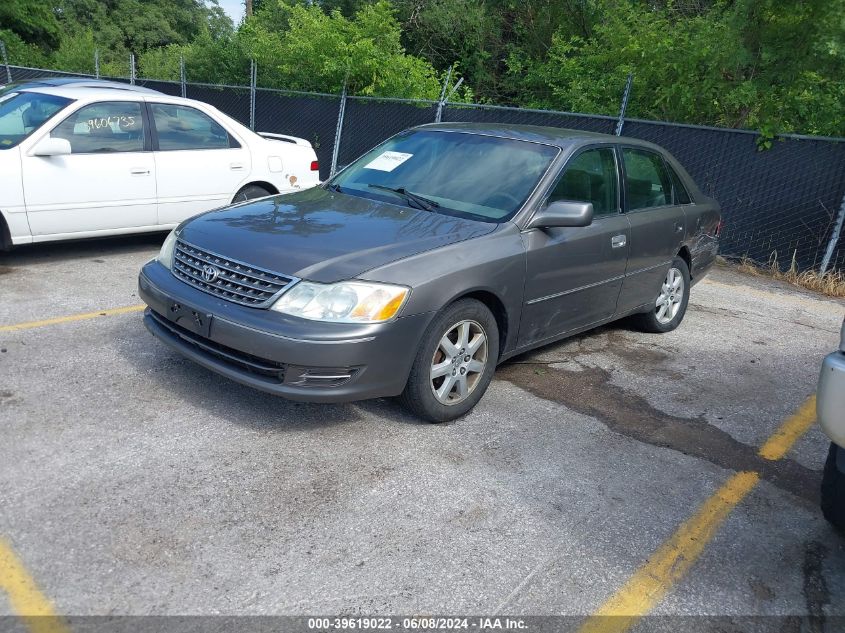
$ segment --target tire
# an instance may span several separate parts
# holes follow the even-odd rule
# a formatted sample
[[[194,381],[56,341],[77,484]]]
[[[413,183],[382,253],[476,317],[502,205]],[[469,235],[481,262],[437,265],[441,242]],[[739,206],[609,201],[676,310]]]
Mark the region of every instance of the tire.
[[[837,451],[845,452],[844,449],[831,442],[829,453],[825,464],[821,488],[821,507],[825,518],[845,537],[845,475],[837,466]],[[845,462],[845,457],[840,457],[839,462]]]
[[[690,274],[688,266],[683,259],[676,257],[672,262],[661,287],[653,303],[655,308],[646,313],[639,314],[634,317],[636,325],[643,331],[653,333],[664,333],[669,332],[677,328],[684,318],[688,305],[690,293]],[[677,284],[672,294],[668,294],[670,281],[676,282],[680,279],[682,293],[679,298],[677,294]],[[661,308],[665,306],[660,302],[665,299],[667,303],[666,307],[668,311],[675,311],[671,318],[667,320],[668,313],[661,314]]]
[[[482,303],[473,299],[462,299],[448,306],[437,315],[424,333],[405,388],[400,397],[402,404],[415,415],[431,423],[441,423],[459,418],[471,410],[483,396],[494,374],[499,354],[499,334],[496,319],[490,310]],[[448,338],[450,343],[460,343],[464,333],[464,347],[451,346],[454,350],[463,349],[465,353],[450,356],[441,344],[442,340]],[[432,371],[438,364],[443,375],[432,378]],[[466,390],[465,396],[460,393],[461,383]],[[435,388],[440,392],[439,397],[435,392]],[[483,340],[478,338],[479,334],[483,335]],[[453,385],[446,385],[450,379]],[[472,350],[474,344],[479,346]]]
[[[0,215],[0,253],[9,252],[12,247],[12,243],[9,229],[5,219],[1,213]]]
[[[272,193],[263,187],[258,185],[247,185],[237,192],[233,198],[232,203],[242,202],[253,199],[272,195]]]

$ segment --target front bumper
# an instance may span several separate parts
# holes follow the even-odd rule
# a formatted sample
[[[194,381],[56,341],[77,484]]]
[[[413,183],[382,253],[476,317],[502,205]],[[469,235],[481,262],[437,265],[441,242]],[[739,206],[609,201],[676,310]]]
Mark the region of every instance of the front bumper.
[[[845,352],[837,351],[824,358],[817,391],[817,419],[822,428],[835,444],[845,448]]]
[[[403,390],[422,335],[433,314],[429,313],[415,315],[380,324],[338,324],[307,321],[264,309],[244,307],[207,294],[180,281],[158,262],[152,261],[144,266],[139,276],[139,295],[148,306],[144,316],[144,324],[152,334],[176,351],[207,368],[242,384],[293,400],[313,402],[343,402],[398,395]]]

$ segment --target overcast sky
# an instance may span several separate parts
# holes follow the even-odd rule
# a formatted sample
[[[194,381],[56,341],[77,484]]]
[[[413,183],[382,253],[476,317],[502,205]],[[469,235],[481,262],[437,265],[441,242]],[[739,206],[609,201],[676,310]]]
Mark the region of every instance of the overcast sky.
[[[243,0],[218,0],[219,4],[232,20],[235,26],[237,26],[243,16],[245,9]]]

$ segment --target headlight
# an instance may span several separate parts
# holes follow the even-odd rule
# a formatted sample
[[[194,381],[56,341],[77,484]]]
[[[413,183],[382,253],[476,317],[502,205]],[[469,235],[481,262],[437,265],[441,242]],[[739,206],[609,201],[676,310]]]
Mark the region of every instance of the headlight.
[[[168,269],[172,269],[172,266],[176,241],[177,237],[175,228],[167,236],[156,259],[160,263]]]
[[[375,323],[389,320],[399,312],[409,293],[409,289],[399,286],[359,281],[342,282],[334,284],[321,284],[303,281],[296,284],[292,289],[281,296],[271,308],[276,311],[312,320],[348,323]]]

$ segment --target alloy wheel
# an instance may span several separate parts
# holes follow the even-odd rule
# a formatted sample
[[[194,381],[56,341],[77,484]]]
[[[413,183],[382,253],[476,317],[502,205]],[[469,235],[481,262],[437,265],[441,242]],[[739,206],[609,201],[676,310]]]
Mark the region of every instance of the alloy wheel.
[[[662,286],[661,291],[656,301],[655,308],[657,321],[664,325],[672,321],[678,313],[683,302],[685,289],[683,272],[673,266],[668,272]]]
[[[487,336],[483,328],[477,321],[463,320],[451,326],[441,338],[432,358],[430,373],[430,384],[435,397],[441,403],[447,405],[455,405],[466,399],[478,385],[488,361],[488,343]]]

